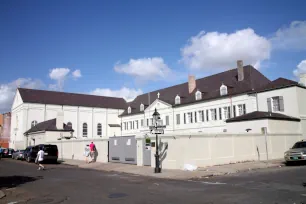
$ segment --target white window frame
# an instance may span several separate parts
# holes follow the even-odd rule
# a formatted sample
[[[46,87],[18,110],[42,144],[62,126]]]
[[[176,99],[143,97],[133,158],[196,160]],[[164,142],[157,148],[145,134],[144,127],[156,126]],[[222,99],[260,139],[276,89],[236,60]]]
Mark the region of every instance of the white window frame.
[[[175,98],[175,104],[180,104],[181,103],[181,99],[179,95],[178,94]]]
[[[144,111],[144,104],[141,104],[140,107],[140,111]]]
[[[202,93],[198,90],[195,94],[195,99],[197,100],[201,100],[202,98]]]
[[[228,92],[227,85],[226,87],[223,83],[220,88],[220,95],[223,96],[228,94]]]
[[[128,107],[128,114],[132,113],[131,112],[131,107]]]
[[[35,120],[34,119],[31,123],[31,128],[37,125],[37,121]]]
[[[180,114],[176,114],[176,124],[179,125],[180,125]]]
[[[210,109],[211,120],[215,121],[216,119],[217,121],[217,111],[216,110],[218,109],[214,108],[212,109]]]
[[[189,112],[187,113],[186,124],[191,124],[192,122],[192,112]]]
[[[277,97],[272,97],[271,103],[272,107],[272,111],[275,112],[279,112],[280,110],[280,103],[279,96],[275,96]],[[277,102],[276,106],[277,105],[276,107],[274,103]]]
[[[82,126],[82,136],[84,137],[88,137],[88,127],[87,123],[84,122]]]
[[[204,120],[204,111],[200,110],[202,111],[198,111],[197,118],[198,116],[198,120],[196,121],[200,122],[204,122],[203,118]]]

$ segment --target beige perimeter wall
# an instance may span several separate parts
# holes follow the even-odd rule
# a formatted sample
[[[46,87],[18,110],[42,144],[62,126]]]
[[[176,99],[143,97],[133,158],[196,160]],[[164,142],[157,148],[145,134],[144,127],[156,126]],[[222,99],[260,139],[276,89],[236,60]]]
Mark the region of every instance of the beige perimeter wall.
[[[218,134],[214,135],[181,135],[179,136],[165,135],[160,138],[161,144],[160,153],[161,151],[162,168],[167,169],[183,169],[184,164],[192,164],[201,167],[238,162],[258,160],[267,160],[266,141],[267,139],[268,159],[278,159],[283,158],[284,152],[288,150],[293,144],[302,138],[301,134],[271,134],[267,135],[257,134]],[[152,152],[151,156],[152,167],[155,166],[155,160],[154,156],[155,152],[155,148],[152,148]],[[155,139],[151,137],[153,143]]]

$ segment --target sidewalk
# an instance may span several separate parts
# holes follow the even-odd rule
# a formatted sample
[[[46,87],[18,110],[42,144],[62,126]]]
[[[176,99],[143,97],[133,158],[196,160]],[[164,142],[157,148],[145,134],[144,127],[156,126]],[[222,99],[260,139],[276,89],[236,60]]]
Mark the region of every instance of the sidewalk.
[[[76,166],[80,168],[92,169],[106,171],[112,172],[110,171],[120,172],[139,175],[160,178],[174,179],[183,180],[193,179],[206,178],[213,176],[232,174],[240,172],[248,171],[267,168],[284,166],[283,160],[258,161],[231,164],[214,166],[203,168],[199,168],[195,171],[172,170],[166,169],[162,169],[162,173],[156,174],[154,172],[154,168],[146,166],[139,166],[126,164],[114,163],[99,163],[99,162],[87,164],[83,161],[77,160],[68,160],[68,159],[61,162],[64,164]]]

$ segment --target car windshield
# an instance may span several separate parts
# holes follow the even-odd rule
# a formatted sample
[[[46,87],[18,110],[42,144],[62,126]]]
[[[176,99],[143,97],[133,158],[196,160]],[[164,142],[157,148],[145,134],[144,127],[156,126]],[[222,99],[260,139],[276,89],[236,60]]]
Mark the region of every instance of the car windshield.
[[[302,148],[306,148],[306,142],[297,142],[297,144],[296,142],[292,148],[293,149]]]

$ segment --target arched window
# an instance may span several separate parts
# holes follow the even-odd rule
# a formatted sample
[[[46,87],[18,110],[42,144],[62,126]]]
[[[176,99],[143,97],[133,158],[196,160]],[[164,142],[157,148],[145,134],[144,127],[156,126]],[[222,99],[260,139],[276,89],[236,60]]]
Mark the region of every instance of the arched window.
[[[83,137],[87,137],[88,133],[87,123],[83,123]]]
[[[181,102],[180,96],[178,94],[175,98],[175,104],[180,104]]]
[[[227,87],[227,85],[226,87],[223,83],[220,88],[220,95],[223,96],[228,94]]]
[[[101,137],[102,135],[102,126],[99,122],[97,125],[97,135]]]
[[[141,104],[140,107],[140,111],[144,111],[144,104]]]
[[[196,101],[197,100],[201,100],[202,98],[202,93],[198,90],[195,94]]]
[[[67,123],[67,127],[71,128],[72,130],[72,124],[73,123],[69,122]]]
[[[32,120],[31,127],[31,128],[35,126],[36,124],[37,126],[37,121],[35,119],[33,122]]]
[[[128,107],[128,114],[132,113],[131,112],[131,107]]]

